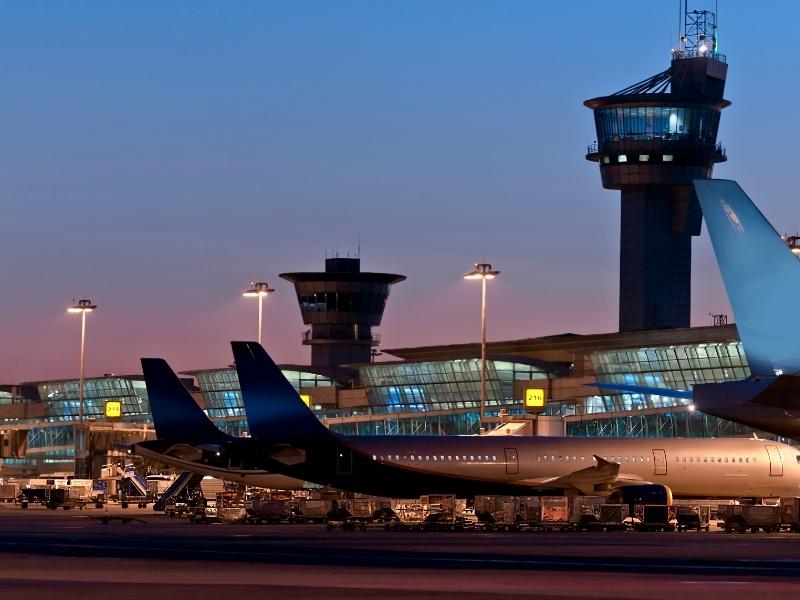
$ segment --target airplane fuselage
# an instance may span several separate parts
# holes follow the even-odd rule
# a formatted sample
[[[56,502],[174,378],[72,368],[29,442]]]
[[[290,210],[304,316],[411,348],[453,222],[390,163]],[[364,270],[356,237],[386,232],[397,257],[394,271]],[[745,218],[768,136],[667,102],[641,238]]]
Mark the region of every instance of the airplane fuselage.
[[[481,494],[510,494],[589,493],[571,488],[571,478],[578,477],[577,472],[597,466],[594,456],[620,465],[615,485],[657,484],[669,487],[676,497],[709,497],[728,498],[800,495],[800,453],[790,446],[756,439],[734,438],[681,439],[677,438],[655,438],[633,439],[501,436],[359,436],[332,438],[285,445],[254,441],[262,447],[257,452],[268,469],[301,479],[342,489],[389,497],[412,497],[430,493],[453,493],[465,497]],[[243,456],[252,456],[254,452],[245,450]]]

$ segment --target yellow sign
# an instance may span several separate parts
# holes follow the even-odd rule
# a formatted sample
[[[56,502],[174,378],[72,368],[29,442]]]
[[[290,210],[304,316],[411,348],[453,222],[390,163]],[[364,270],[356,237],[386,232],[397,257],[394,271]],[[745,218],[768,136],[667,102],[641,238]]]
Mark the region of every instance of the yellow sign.
[[[309,394],[300,394],[301,399],[306,405],[310,407],[310,402],[311,398]]]
[[[545,404],[545,393],[544,389],[532,388],[525,389],[525,408],[542,408]]]
[[[122,405],[121,401],[108,400],[105,404],[105,414],[106,418],[121,418],[122,409]]]

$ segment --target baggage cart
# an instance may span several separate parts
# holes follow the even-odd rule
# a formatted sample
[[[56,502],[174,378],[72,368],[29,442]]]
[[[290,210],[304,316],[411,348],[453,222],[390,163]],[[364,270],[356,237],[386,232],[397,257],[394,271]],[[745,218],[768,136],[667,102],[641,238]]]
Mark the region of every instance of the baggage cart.
[[[742,510],[743,506],[734,504],[725,504],[723,505],[718,505],[717,514],[720,520],[719,527],[723,528],[726,533],[736,532],[745,533],[747,529],[747,525],[743,517]]]
[[[476,516],[485,529],[503,531],[518,530],[522,527],[528,527],[523,522],[520,498],[512,496],[476,496],[474,502],[474,511]]]
[[[574,505],[571,498],[564,496],[550,496],[540,498],[540,517],[536,527],[543,530],[556,530],[563,531],[574,530],[577,524],[577,519],[575,518]]]
[[[19,494],[19,488],[18,484],[14,483],[7,483],[3,484],[0,484],[0,502],[14,502]]]
[[[429,495],[417,500],[401,500],[393,501],[391,508],[397,518],[386,523],[385,527],[386,531],[439,531],[464,530],[464,517],[457,518],[455,512],[455,497],[451,495]],[[430,502],[434,499],[438,502]]]
[[[634,521],[633,528],[638,531],[675,531],[675,526],[672,522],[676,517],[676,506],[655,504],[654,505],[636,504],[634,507]]]
[[[278,523],[284,521],[289,521],[292,515],[291,511],[290,500],[251,499],[244,502],[244,508],[245,512],[244,521],[251,523]]]
[[[599,507],[599,519],[598,526],[600,531],[624,531],[628,528],[627,523],[630,516],[630,506],[627,504],[601,504]]]
[[[711,507],[702,505],[681,505],[677,506],[676,519],[676,529],[680,532],[684,532],[689,530],[704,531],[708,532],[711,512]]]
[[[780,499],[781,511],[781,527],[794,533],[800,532],[800,497],[783,497]]]
[[[302,499],[297,502],[298,515],[297,522],[325,523],[332,508],[332,502],[329,500]]]
[[[760,530],[768,533],[772,533],[780,531],[782,506],[752,505],[742,505],[742,517],[745,523],[754,534]]]

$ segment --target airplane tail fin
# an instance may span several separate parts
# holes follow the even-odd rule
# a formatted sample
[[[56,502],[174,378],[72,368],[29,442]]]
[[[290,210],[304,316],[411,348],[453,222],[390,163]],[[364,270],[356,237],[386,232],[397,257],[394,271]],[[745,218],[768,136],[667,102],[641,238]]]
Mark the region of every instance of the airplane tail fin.
[[[800,354],[797,350],[796,341],[800,336],[800,322],[797,318],[797,300],[800,296],[800,263],[769,222],[735,181],[725,180],[695,180],[694,184],[700,202],[743,346],[753,375],[771,375],[797,372],[800,368]]]
[[[253,342],[235,342],[231,342],[250,432],[253,437],[286,442],[331,435],[301,399],[296,391],[283,375],[281,371],[260,344]]]
[[[141,361],[153,420],[158,438],[169,442],[193,444],[198,443],[214,443],[227,441],[231,437],[218,429],[209,419],[165,360],[158,358],[142,358]]]

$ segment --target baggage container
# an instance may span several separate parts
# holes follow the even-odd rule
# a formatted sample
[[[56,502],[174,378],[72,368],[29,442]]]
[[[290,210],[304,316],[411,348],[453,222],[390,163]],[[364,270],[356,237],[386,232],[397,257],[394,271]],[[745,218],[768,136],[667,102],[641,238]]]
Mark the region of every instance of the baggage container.
[[[565,530],[574,526],[577,522],[574,518],[575,515],[570,497],[562,496],[557,497],[542,497],[540,501],[540,519],[538,524],[541,528]]]
[[[429,495],[417,500],[392,500],[392,511],[397,518],[385,524],[386,531],[408,531],[437,530],[442,531],[458,529],[463,529],[463,519],[457,520],[455,516],[455,495]],[[430,500],[437,500],[437,502],[430,502]]]
[[[783,497],[780,499],[781,513],[781,526],[786,529],[792,532],[800,532],[800,497]]]
[[[350,519],[361,521],[368,521],[372,519],[373,513],[373,504],[371,499],[367,498],[354,498],[343,501],[343,505],[350,512]]]
[[[681,505],[677,506],[676,519],[677,523],[676,526],[677,531],[681,532],[693,529],[697,531],[709,531],[709,525],[711,510],[711,506],[697,505]]]
[[[285,500],[253,499],[244,502],[245,517],[248,522],[259,523],[277,523],[290,518],[291,514],[290,502]]]
[[[14,483],[8,483],[0,485],[0,502],[14,502],[19,494],[19,488],[18,484]]]
[[[529,524],[538,522],[540,518],[541,504],[541,497],[537,496],[527,496],[520,499],[520,515],[523,522]]]
[[[600,529],[604,531],[624,531],[627,527],[627,520],[630,516],[630,506],[627,504],[601,504],[599,507],[599,521]]]
[[[332,506],[331,500],[320,500],[307,499],[298,501],[298,511],[300,515],[299,521],[306,522],[323,523],[328,520],[328,514],[330,513]]]
[[[747,526],[749,526],[752,532],[757,532],[760,528],[767,533],[780,531],[781,515],[782,510],[780,506],[750,505],[742,505],[742,517]]]
[[[676,506],[659,504],[651,505],[638,504],[634,506],[634,529],[638,531],[674,531],[675,527],[672,522],[676,517]]]
[[[718,518],[722,521],[718,526],[724,529],[726,533],[730,533],[736,531],[743,533],[747,530],[747,525],[744,520],[742,510],[744,506],[736,504],[720,504],[717,509]]]
[[[521,498],[510,496],[476,496],[474,503],[475,514],[479,521],[489,530],[494,529],[507,530],[518,529],[524,521],[521,509]],[[538,518],[538,511],[534,518]]]

